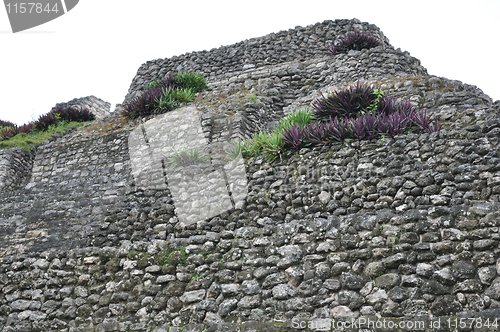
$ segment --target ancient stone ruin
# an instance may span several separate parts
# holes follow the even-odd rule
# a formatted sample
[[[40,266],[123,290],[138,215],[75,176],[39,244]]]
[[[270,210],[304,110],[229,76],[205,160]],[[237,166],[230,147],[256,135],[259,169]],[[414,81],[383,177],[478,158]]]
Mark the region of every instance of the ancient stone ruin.
[[[464,331],[498,331],[500,322],[500,117],[500,105],[475,86],[428,74],[418,59],[394,47],[376,26],[353,19],[330,21],[280,32],[207,51],[196,52],[143,63],[132,82],[126,100],[139,95],[150,82],[176,71],[200,72],[207,78],[209,90],[200,93],[188,107],[171,113],[179,118],[153,117],[129,121],[118,110],[108,114],[109,104],[92,100],[98,120],[39,145],[31,151],[12,149],[0,151],[0,332],[169,331],[356,331],[363,329],[382,331],[454,331],[457,325]],[[404,135],[305,149],[270,163],[262,157],[250,158],[228,170],[228,161],[220,157],[192,193],[193,184],[179,179],[176,193],[173,186],[175,175],[161,167],[161,149],[153,145],[170,134],[190,131],[181,123],[196,113],[200,121],[192,135],[210,151],[231,140],[246,139],[258,131],[274,129],[278,120],[296,109],[307,106],[322,93],[360,82],[371,82],[438,117],[443,128],[439,132]],[[334,55],[326,51],[330,45],[349,31],[367,31],[383,41],[378,47]],[[175,203],[186,191],[191,209]],[[196,214],[210,204],[225,202],[203,215]],[[205,193],[204,197],[189,201],[195,193]]]

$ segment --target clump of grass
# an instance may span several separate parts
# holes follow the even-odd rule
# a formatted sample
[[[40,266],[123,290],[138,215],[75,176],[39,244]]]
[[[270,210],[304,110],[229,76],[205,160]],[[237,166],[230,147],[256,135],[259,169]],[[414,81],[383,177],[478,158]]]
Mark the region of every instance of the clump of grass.
[[[167,88],[162,90],[162,94],[159,98],[155,100],[157,109],[159,113],[163,113],[174,109],[193,101],[195,95],[195,91],[187,88],[177,89]]]
[[[184,247],[180,247],[167,254],[163,259],[163,266],[168,266],[172,265],[175,266],[179,265],[181,266],[185,266],[187,265],[187,261],[188,255],[185,248]]]
[[[312,113],[310,109],[304,108],[306,109],[299,109],[294,112],[290,114],[286,117],[281,119],[279,122],[277,130],[278,132],[282,132],[287,129],[295,125],[302,127],[306,126],[308,124],[313,120]]]
[[[233,141],[229,142],[228,146],[225,147],[224,152],[226,153],[228,161],[229,160],[236,160],[243,157],[248,157],[252,155],[252,148],[253,144],[251,140],[240,140],[236,141]]]
[[[208,87],[204,76],[198,73],[180,72],[174,77],[180,89],[189,89],[196,93],[206,90]]]
[[[251,156],[266,155],[267,160],[271,161],[277,158],[280,154],[283,147],[282,135],[279,131],[275,131],[271,133],[264,132],[260,132],[253,136],[251,141],[252,143],[249,152]]]

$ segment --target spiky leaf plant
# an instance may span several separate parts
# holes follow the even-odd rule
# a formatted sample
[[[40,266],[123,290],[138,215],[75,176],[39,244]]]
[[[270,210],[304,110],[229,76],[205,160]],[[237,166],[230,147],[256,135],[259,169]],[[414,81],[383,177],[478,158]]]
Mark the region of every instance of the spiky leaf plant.
[[[340,117],[355,117],[370,112],[370,108],[378,98],[374,91],[378,89],[371,85],[359,82],[344,89],[343,89],[332,92],[327,95],[323,95],[312,103],[314,110],[313,119],[317,121],[327,121],[331,118]]]
[[[278,126],[277,131],[283,132],[285,130],[292,127],[294,124],[300,127],[304,127],[312,121],[312,110],[308,108],[299,109],[292,113],[290,113],[287,117],[280,119]]]
[[[33,132],[36,126],[35,123],[31,122],[30,123],[21,125],[16,128],[17,133],[22,133],[29,134]]]
[[[206,80],[202,74],[196,73],[184,72],[180,72],[175,76],[175,80],[179,88],[185,89],[189,89],[196,93],[200,92],[208,88]]]
[[[52,113],[50,112],[39,116],[39,117],[37,121],[35,122],[36,126],[36,130],[41,131],[47,131],[50,126],[55,125],[60,121],[59,117],[56,113]]]
[[[411,132],[427,132],[438,131],[440,127],[436,119],[429,117],[425,111],[419,111],[407,100],[388,95],[378,88],[368,85],[357,83],[356,85],[337,91],[325,97],[324,96],[313,102],[314,109],[313,118],[317,121],[311,123],[300,130],[296,127],[289,128],[282,133],[286,149],[296,149],[306,146],[322,145],[345,141],[349,139],[366,140],[388,135],[393,136]]]
[[[147,85],[146,89],[153,89],[157,88],[162,89],[174,89],[179,87],[179,83],[178,82],[173,74],[168,74],[165,78],[161,79],[157,79],[151,82],[151,83]]]
[[[340,38],[338,42],[329,49],[332,54],[346,53],[351,50],[356,50],[369,49],[381,45],[381,41],[376,37],[366,32],[362,31],[354,31],[346,34]]]
[[[135,118],[147,116],[155,113],[158,105],[157,101],[161,98],[162,94],[162,90],[158,88],[154,88],[145,91],[141,96],[133,98],[125,103],[124,106],[125,111],[124,114],[130,118]]]
[[[289,149],[296,150],[301,148],[305,146],[304,138],[305,134],[305,128],[294,124],[290,127],[284,130],[282,134],[283,138],[284,148]]]
[[[6,121],[0,120],[0,127],[14,127],[17,126],[13,123],[9,121]]]
[[[75,122],[85,122],[95,120],[95,116],[92,112],[85,108],[81,108],[59,104],[50,112],[57,115],[58,119],[62,121]]]
[[[15,127],[4,127],[0,128],[0,135],[2,140],[5,140],[10,138],[16,135]]]
[[[183,149],[178,151],[174,151],[171,155],[165,156],[162,160],[166,165],[172,168],[192,166],[202,164],[208,162],[210,159],[206,156],[202,154],[199,150],[195,149]]]

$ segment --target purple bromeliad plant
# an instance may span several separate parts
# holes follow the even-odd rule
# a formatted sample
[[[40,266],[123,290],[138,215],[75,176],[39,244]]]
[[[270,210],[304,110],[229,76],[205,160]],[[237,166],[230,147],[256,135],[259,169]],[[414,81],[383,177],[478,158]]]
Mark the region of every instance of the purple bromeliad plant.
[[[340,38],[338,42],[334,45],[329,48],[329,51],[333,54],[346,53],[350,50],[356,50],[369,49],[381,45],[381,41],[376,37],[366,32],[360,31],[353,31],[355,32],[350,32]]]
[[[283,131],[283,140],[285,149],[296,150],[303,147],[340,143],[347,140],[368,140],[383,136],[393,136],[411,132],[434,132],[442,129],[437,120],[428,115],[425,110],[418,110],[407,100],[384,94],[382,90],[371,85],[364,84],[358,83],[345,89],[336,91],[326,96],[323,95],[312,103],[314,111],[312,116],[315,121],[303,127],[293,126]]]
[[[9,121],[0,120],[0,127],[12,127],[16,126],[15,124]]]
[[[148,115],[157,113],[158,106],[158,102],[164,94],[163,91],[169,89],[175,89],[180,87],[172,74],[169,74],[163,79],[151,82],[141,96],[132,99],[124,103],[125,113],[128,117],[133,118],[143,117]]]
[[[330,119],[330,117],[355,117],[366,112],[369,107],[374,103],[377,97],[373,92],[374,88],[373,86],[364,84],[358,82],[356,85],[350,86],[345,89],[336,91],[326,96],[323,95],[312,103],[312,107],[316,110],[313,115],[313,119],[319,121],[326,121]]]
[[[49,113],[57,114],[57,116],[60,121],[77,122],[84,122],[91,121],[95,119],[95,115],[90,111],[86,108],[81,108],[69,106],[63,104],[59,104]]]
[[[304,146],[304,142],[303,139],[305,131],[305,128],[294,124],[294,125],[289,128],[284,130],[282,136],[283,134],[283,139],[284,145],[286,148],[293,149],[298,149]]]

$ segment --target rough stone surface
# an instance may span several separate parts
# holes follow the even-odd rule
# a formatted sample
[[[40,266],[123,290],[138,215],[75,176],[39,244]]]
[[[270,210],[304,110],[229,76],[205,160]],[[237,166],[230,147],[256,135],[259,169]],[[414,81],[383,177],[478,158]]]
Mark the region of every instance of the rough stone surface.
[[[130,87],[128,99],[141,92],[146,84],[173,71],[198,71],[207,76],[210,90],[200,93],[190,107],[199,111],[204,136],[211,145],[277,125],[274,121],[298,107],[306,106],[319,94],[365,79],[381,85],[385,92],[403,96],[441,119],[444,129],[432,134],[413,134],[299,151],[269,164],[261,157],[245,160],[248,195],[241,204],[215,216],[186,225],[180,222],[176,204],[162,174],[159,178],[162,187],[143,189],[134,175],[129,146],[130,134],[152,119],[129,121],[118,114],[109,114],[84,127],[44,143],[29,153],[16,150],[0,151],[0,328],[1,332],[50,331],[78,332],[93,331],[280,331],[300,330],[301,325],[327,318],[376,316],[399,321],[424,316],[450,318],[471,317],[494,320],[500,318],[500,203],[499,102],[494,103],[476,87],[428,74],[417,59],[391,46],[376,26],[354,20],[337,20],[297,28],[209,51],[197,52],[143,64]],[[385,44],[374,49],[333,56],[324,53],[325,47],[350,30],[368,30],[381,38]]]

